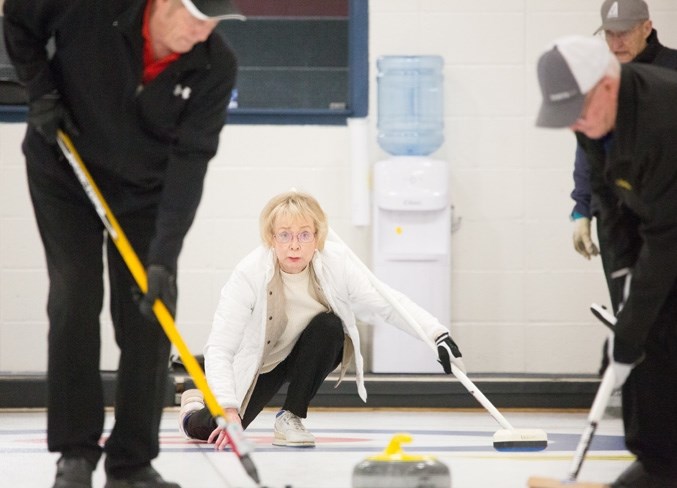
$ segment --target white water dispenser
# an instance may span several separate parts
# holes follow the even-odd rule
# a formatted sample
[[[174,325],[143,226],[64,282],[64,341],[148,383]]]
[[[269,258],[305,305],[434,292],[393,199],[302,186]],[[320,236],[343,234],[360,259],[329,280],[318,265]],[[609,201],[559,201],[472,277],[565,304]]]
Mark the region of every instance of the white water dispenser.
[[[451,213],[449,197],[447,163],[422,156],[396,156],[390,159],[377,162],[374,167],[373,270],[377,277],[392,287],[400,291],[439,319],[443,325],[449,327],[450,315],[450,253]],[[375,324],[372,353],[372,368],[374,372],[409,373],[443,372],[432,349],[421,341],[417,341],[408,334],[386,324]]]
[[[378,143],[391,157],[375,163],[373,170],[373,235],[372,260],[374,274],[387,284],[403,293],[439,319],[442,324],[449,327],[450,317],[450,259],[451,207],[449,195],[448,163],[429,157],[444,143],[442,81],[443,59],[439,56],[383,56],[377,60],[378,74]],[[372,371],[379,373],[417,373],[442,372],[434,351],[425,343],[388,324],[375,324],[372,351]]]

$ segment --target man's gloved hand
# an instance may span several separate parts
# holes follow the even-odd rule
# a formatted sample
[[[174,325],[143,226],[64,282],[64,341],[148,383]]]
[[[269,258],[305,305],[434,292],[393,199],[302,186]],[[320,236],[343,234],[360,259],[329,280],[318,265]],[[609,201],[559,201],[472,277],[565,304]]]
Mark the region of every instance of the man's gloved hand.
[[[644,355],[635,348],[629,346],[618,339],[612,333],[607,340],[608,350],[609,365],[613,368],[615,379],[614,389],[620,389],[624,384],[633,368],[643,360]]]
[[[465,366],[461,358],[462,355],[456,343],[453,341],[448,333],[444,333],[436,339],[436,342],[438,354],[438,361],[442,366],[445,373],[450,374],[452,373],[452,362],[458,368],[465,373],[466,371]]]
[[[581,217],[574,220],[574,224],[573,241],[575,250],[584,257],[589,260],[592,256],[596,256],[599,254],[599,250],[595,243],[591,240],[591,222],[589,218]]]
[[[153,310],[153,305],[156,299],[160,299],[165,305],[173,317],[175,317],[177,297],[176,277],[163,266],[159,265],[150,265],[147,270],[147,275],[148,289],[146,294],[142,296],[139,302],[139,307],[142,314],[148,319],[152,321],[157,321]]]
[[[56,144],[57,136],[57,130],[62,129],[70,135],[79,135],[79,132],[69,111],[63,103],[58,91],[54,90],[29,103],[28,119],[28,123],[34,126],[37,132],[50,144]]]

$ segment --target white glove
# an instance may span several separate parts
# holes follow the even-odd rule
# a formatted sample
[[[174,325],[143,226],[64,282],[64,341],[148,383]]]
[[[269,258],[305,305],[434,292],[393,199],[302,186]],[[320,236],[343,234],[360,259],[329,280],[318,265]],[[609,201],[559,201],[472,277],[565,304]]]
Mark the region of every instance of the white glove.
[[[634,367],[642,361],[643,356],[631,364],[618,362],[614,357],[614,335],[613,333],[609,335],[607,342],[609,365],[613,369],[615,378],[614,389],[615,390],[621,389]]]
[[[591,227],[591,222],[589,218],[581,217],[574,220],[574,224],[573,241],[575,250],[584,257],[589,260],[592,256],[596,256],[599,254],[599,250],[596,244],[592,241],[590,229]]]

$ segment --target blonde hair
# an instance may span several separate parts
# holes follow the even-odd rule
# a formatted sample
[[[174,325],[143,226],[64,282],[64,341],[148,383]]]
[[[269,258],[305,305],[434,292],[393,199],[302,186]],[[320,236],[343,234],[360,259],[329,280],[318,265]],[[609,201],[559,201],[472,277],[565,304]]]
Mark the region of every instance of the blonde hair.
[[[261,239],[269,247],[274,247],[273,236],[275,231],[274,226],[278,218],[305,219],[312,221],[315,228],[315,234],[316,246],[318,250],[322,250],[327,236],[328,230],[327,216],[316,199],[309,194],[296,191],[288,191],[280,194],[274,197],[264,206],[259,218]]]

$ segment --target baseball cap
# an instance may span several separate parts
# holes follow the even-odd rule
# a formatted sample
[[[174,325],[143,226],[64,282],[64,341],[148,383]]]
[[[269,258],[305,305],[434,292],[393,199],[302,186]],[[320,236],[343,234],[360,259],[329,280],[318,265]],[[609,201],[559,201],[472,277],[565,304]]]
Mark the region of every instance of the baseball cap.
[[[237,7],[231,0],[181,0],[188,11],[195,17],[201,20],[222,20],[227,19],[246,20]]]
[[[587,93],[602,79],[613,56],[605,42],[601,39],[590,36],[567,36],[557,40],[540,56],[537,66],[537,73],[542,95],[542,102],[535,124],[540,127],[558,128],[571,126],[581,114]]]
[[[601,12],[602,24],[595,34],[603,30],[609,30],[615,32],[621,32],[630,30],[640,22],[644,21],[649,19],[649,12],[647,4],[644,0],[605,0],[601,7]]]

